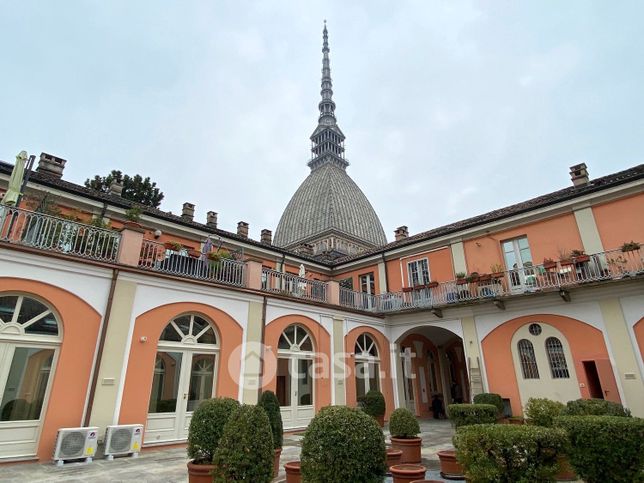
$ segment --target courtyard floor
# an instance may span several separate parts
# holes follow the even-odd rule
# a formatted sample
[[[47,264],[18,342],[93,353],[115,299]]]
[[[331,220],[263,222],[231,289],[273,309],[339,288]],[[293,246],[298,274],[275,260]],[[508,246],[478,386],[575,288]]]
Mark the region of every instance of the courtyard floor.
[[[102,482],[187,482],[186,464],[187,460],[185,447],[145,449],[138,458],[124,457],[108,461],[104,459],[97,459],[90,463],[68,463],[61,467],[51,463],[32,463],[9,465],[0,465],[0,482]],[[436,452],[451,447],[453,430],[449,421],[443,420],[421,420],[422,454],[422,464],[428,468],[428,477],[441,480],[438,469],[439,463]],[[285,434],[279,476],[273,481],[278,482],[285,480],[283,463],[299,459],[300,450],[303,433],[294,434]],[[389,433],[385,427],[386,440],[389,441]]]

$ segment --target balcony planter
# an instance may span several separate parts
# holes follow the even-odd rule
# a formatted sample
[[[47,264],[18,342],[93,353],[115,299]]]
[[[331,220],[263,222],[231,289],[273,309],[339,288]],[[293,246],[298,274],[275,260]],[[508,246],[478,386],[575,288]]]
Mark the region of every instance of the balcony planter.
[[[194,464],[192,459],[187,464],[189,480],[189,483],[211,483],[213,479],[212,473],[215,467],[214,465],[210,464]]]
[[[286,474],[286,483],[301,483],[302,479],[301,478],[301,461],[293,461],[285,464],[284,466]]]
[[[193,258],[198,258],[201,256],[201,252],[200,251],[191,249],[191,250],[188,251],[188,255]]]
[[[433,281],[428,284],[427,283],[427,288],[435,288],[439,286],[439,283],[435,281]]]
[[[563,259],[565,260],[560,260],[560,262],[559,262],[562,267],[566,266],[570,266],[574,265],[574,263],[572,259]]]
[[[465,278],[466,282],[470,283],[474,283],[478,282],[480,277],[479,277],[478,273],[474,272],[473,273],[469,275]]]
[[[639,250],[641,245],[637,242],[632,241],[630,242],[626,242],[622,245],[621,250],[621,251],[625,253],[627,252]]]
[[[425,476],[426,470],[425,466],[413,464],[392,465],[390,468],[394,483],[410,483],[417,480],[422,480]]]
[[[410,438],[400,438],[391,436],[391,444],[394,449],[402,450],[401,463],[421,463],[421,446],[422,440],[420,437]]]
[[[460,480],[464,479],[464,473],[463,468],[456,458],[456,450],[444,450],[437,453],[440,461],[440,475],[445,479],[453,479]]]
[[[415,285],[413,288],[413,290],[418,291],[426,289],[428,287],[425,285]]]
[[[481,282],[486,282],[490,280],[491,280],[492,276],[491,274],[481,274],[479,277],[478,281]]]
[[[463,285],[469,282],[464,278],[459,278],[457,279],[456,280],[456,284],[459,285]]]
[[[551,259],[544,259],[543,264],[544,269],[549,270],[556,268],[557,264],[557,262]]]
[[[491,274],[493,278],[498,279],[503,278],[504,276],[504,272],[495,272]]]
[[[392,448],[387,448],[386,453],[386,464],[388,468],[394,465],[397,465],[401,463],[402,451],[398,449]]]
[[[406,293],[411,292],[413,291],[413,287],[404,287],[403,286],[402,291]]]
[[[279,472],[280,458],[282,450],[281,446],[280,448],[276,448],[274,451],[274,477],[277,477]]]
[[[183,246],[180,243],[176,242],[169,241],[164,243],[164,246],[167,250],[178,251],[182,250]]]
[[[584,254],[579,256],[573,257],[573,260],[576,264],[581,263],[589,262],[590,258],[589,256]]]

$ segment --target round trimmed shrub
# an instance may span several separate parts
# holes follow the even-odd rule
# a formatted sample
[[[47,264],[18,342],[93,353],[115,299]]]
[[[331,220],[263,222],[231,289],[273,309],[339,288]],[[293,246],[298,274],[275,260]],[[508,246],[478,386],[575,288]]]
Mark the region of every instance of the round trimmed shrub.
[[[504,403],[502,398],[499,394],[493,393],[481,393],[474,396],[473,399],[473,404],[490,404],[495,406],[499,415],[502,415],[504,411]]]
[[[525,483],[554,481],[554,475],[558,472],[557,455],[564,450],[566,443],[566,432],[558,428],[546,428],[537,426],[515,425],[483,424],[463,427],[457,431],[454,440],[458,461],[463,465],[467,479],[474,482]]]
[[[203,401],[195,410],[192,417],[189,428],[188,443],[187,452],[189,457],[193,459],[195,464],[211,464],[213,457],[218,445],[223,432],[224,427],[232,413],[239,408],[239,402],[230,398],[214,398]]]
[[[610,416],[627,417],[631,416],[630,410],[624,408],[621,404],[603,399],[580,399],[568,402],[563,412],[563,415],[572,416],[601,415]]]
[[[283,425],[279,402],[275,394],[271,391],[266,391],[261,394],[258,405],[264,408],[268,416],[272,431],[274,449],[281,448],[283,443]]]
[[[389,422],[389,429],[392,437],[409,439],[410,438],[415,438],[420,432],[420,427],[417,419],[412,412],[405,408],[398,408],[392,412]]]
[[[376,390],[370,390],[363,396],[358,399],[359,404],[361,409],[367,414],[374,417],[384,416],[386,409],[386,405],[385,401],[384,396],[380,391]]]
[[[456,428],[469,425],[480,424],[488,424],[497,422],[498,410],[497,406],[489,404],[449,404],[447,410],[448,416]]]
[[[306,430],[302,443],[301,460],[302,480],[308,483],[343,483],[347,482],[382,483],[386,470],[386,454],[384,436],[375,420],[370,416],[359,410],[342,406],[330,406],[322,409],[313,419]]]
[[[524,410],[524,413],[527,419],[527,423],[533,425],[547,427],[552,427],[554,423],[555,418],[561,415],[565,407],[563,403],[545,398],[529,398]]]
[[[644,481],[644,419],[615,416],[594,416],[561,416],[555,420],[555,424],[565,429],[568,435],[569,443],[568,454],[572,465],[580,477],[588,483],[610,482],[621,483],[640,482]]]
[[[215,467],[213,474],[215,483],[225,483],[233,481],[245,481],[257,483],[269,483],[273,478],[274,451],[271,426],[265,410],[261,406],[243,405],[232,414],[225,427],[213,460]]]

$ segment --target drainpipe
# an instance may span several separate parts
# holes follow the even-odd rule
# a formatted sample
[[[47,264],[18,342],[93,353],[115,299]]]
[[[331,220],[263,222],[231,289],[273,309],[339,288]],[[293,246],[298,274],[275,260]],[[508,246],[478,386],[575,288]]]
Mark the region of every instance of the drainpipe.
[[[392,292],[391,291],[389,283],[387,266],[385,258],[384,251],[381,255],[382,261],[384,265],[385,280],[388,292]]]
[[[105,311],[103,322],[99,339],[98,347],[89,393],[87,407],[83,423],[83,426],[88,426],[93,406],[95,394],[104,347],[108,325],[108,323],[111,313],[116,283],[119,273],[119,269],[116,267],[113,271],[112,278]]]
[[[262,313],[261,324],[261,334],[260,341],[261,347],[260,364],[258,382],[258,402],[262,392],[264,371],[265,344],[265,331],[266,321],[267,301],[267,297],[263,295]]]

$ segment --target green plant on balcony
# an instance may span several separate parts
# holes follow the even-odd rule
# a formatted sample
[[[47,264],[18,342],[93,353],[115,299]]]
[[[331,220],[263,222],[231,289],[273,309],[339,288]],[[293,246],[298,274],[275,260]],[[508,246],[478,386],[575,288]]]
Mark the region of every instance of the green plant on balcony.
[[[140,222],[140,220],[142,212],[141,208],[137,207],[133,207],[126,210],[125,215],[126,220],[136,223]]]
[[[621,250],[622,252],[626,252],[638,250],[640,249],[640,243],[633,241],[629,241],[631,242],[626,242],[621,246]]]
[[[169,250],[177,252],[180,252],[184,248],[182,244],[178,242],[172,241],[168,241],[164,243],[164,247]]]
[[[469,283],[477,282],[479,279],[479,273],[475,271],[466,276],[465,280]]]

